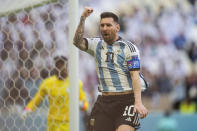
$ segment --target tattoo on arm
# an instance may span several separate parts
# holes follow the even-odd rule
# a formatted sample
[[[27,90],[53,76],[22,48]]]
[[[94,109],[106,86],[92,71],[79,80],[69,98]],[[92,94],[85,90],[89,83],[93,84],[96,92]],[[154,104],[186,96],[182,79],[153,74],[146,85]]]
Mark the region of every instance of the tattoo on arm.
[[[82,16],[81,16],[79,25],[78,26],[76,30],[75,35],[73,40],[73,44],[77,47],[82,50],[87,50],[86,43],[87,42],[83,39],[84,31],[85,19],[87,18],[85,18]]]

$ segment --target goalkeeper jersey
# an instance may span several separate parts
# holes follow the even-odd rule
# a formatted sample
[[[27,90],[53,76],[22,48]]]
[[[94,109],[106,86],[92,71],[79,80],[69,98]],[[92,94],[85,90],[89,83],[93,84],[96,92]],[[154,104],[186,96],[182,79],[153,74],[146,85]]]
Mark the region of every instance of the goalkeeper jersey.
[[[69,120],[68,115],[69,117],[69,91],[68,89],[69,85],[69,81],[67,77],[65,80],[60,80],[55,76],[51,76],[43,81],[40,85],[38,92],[35,94],[34,98],[30,101],[26,107],[26,108],[32,110],[30,111],[34,111],[36,108],[42,101],[45,97],[47,95],[48,95],[49,105],[48,120],[54,120],[67,121]],[[83,102],[84,106],[84,110],[87,110],[88,106],[88,103],[86,99],[85,93],[82,88],[83,84],[81,80],[79,80],[79,96],[80,102]]]

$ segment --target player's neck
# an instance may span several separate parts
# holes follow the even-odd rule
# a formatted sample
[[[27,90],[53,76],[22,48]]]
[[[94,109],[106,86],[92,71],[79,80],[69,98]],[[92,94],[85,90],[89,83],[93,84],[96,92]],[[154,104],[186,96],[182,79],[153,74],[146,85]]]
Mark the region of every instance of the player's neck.
[[[67,77],[68,76],[57,76],[58,80],[65,80]]]
[[[109,45],[111,45],[115,42],[121,39],[122,38],[117,35],[114,40],[106,42],[108,41],[105,42]]]

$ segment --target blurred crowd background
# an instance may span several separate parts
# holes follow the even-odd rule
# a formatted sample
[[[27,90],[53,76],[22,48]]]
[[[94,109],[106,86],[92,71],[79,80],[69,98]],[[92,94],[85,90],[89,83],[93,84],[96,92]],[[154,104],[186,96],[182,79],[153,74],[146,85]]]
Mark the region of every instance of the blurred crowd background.
[[[120,18],[121,29],[119,33],[124,38],[128,39],[138,46],[140,50],[142,66],[141,71],[150,85],[149,89],[143,93],[143,99],[144,103],[151,112],[163,112],[167,111],[178,112],[182,114],[196,114],[197,110],[197,4],[196,0],[98,0],[79,0],[80,10],[80,14],[84,6],[90,6],[94,8],[94,13],[87,19],[86,23],[85,36],[88,37],[100,36],[99,31],[99,23],[100,13],[104,11],[111,11],[116,13]],[[28,101],[32,98],[42,80],[51,75],[50,73],[54,66],[53,57],[57,55],[64,55],[69,57],[68,50],[68,34],[69,26],[68,11],[69,13],[68,1],[64,0],[59,1],[29,10],[23,10],[17,13],[4,16],[0,18],[0,111],[8,111],[9,107],[16,106],[24,107]],[[84,88],[87,94],[91,108],[98,93],[97,89],[98,83],[93,58],[80,50],[79,55],[79,74],[80,78],[84,83]]]

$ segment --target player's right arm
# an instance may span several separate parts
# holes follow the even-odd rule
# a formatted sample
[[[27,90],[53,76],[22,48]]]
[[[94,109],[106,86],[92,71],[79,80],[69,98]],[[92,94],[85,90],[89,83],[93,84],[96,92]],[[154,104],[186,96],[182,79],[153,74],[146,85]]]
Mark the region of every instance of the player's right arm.
[[[43,81],[40,86],[39,89],[31,101],[27,104],[26,109],[33,111],[36,109],[43,100],[46,94],[47,94],[45,88],[45,81]]]
[[[74,39],[73,40],[73,44],[81,50],[85,51],[89,48],[88,47],[86,40],[82,37],[84,36],[84,31],[85,21],[88,16],[93,12],[93,8],[89,7],[85,7],[80,19],[80,21],[75,33]]]
[[[42,101],[44,98],[46,94],[46,92],[44,88],[45,86],[45,82],[43,81],[40,86],[39,89],[33,98],[27,105],[24,110],[22,114],[22,119],[24,119],[32,112],[33,112]]]

